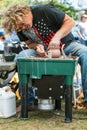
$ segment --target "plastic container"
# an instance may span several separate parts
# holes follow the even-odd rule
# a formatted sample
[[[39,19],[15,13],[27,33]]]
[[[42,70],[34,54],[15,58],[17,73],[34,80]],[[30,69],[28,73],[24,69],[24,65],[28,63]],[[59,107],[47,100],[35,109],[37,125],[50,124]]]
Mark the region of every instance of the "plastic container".
[[[54,100],[48,99],[38,99],[38,109],[43,110],[53,110],[55,106]]]
[[[14,61],[15,55],[15,53],[11,53],[7,54],[3,54],[3,56],[5,60],[5,61],[10,62],[10,61]]]
[[[11,90],[9,86],[4,86],[6,87],[0,88],[0,118],[7,118],[12,116],[16,114],[16,96]]]

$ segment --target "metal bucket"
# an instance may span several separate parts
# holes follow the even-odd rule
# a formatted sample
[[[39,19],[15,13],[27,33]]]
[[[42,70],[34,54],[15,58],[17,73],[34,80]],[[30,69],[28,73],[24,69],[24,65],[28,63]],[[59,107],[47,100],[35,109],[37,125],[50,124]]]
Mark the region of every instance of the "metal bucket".
[[[55,104],[54,100],[50,99],[38,99],[38,109],[43,110],[53,110],[55,108]]]

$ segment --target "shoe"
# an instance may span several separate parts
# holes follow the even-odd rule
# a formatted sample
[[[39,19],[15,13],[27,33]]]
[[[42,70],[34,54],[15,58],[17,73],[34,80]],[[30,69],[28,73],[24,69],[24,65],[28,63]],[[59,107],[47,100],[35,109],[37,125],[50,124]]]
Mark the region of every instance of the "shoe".
[[[34,105],[32,104],[33,105],[28,105],[28,111],[33,111],[34,109]],[[19,105],[16,109],[16,113],[19,113],[21,110],[21,105]]]

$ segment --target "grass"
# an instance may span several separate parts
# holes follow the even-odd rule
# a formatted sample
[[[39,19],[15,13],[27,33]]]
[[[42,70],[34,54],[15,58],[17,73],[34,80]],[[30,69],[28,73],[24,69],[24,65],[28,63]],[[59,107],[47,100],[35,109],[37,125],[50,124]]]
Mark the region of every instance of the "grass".
[[[36,107],[34,111],[30,112],[29,113],[29,118],[26,120],[21,119],[19,115],[19,114],[12,117],[6,118],[8,119],[2,119],[1,117],[0,122],[0,130],[6,130],[4,129],[9,130],[87,130],[87,110],[78,110],[73,108],[72,114],[73,118],[72,122],[70,123],[65,123],[64,120],[64,107],[61,107],[63,108],[59,111],[54,111],[56,110],[50,111],[44,111],[38,110]]]

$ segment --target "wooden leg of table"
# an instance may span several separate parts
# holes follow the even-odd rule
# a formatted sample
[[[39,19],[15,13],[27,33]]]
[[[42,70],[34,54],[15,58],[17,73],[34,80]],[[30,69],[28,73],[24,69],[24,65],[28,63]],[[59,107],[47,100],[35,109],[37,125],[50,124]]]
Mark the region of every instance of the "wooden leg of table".
[[[28,84],[22,84],[22,88],[21,97],[21,116],[23,120],[24,118],[24,120],[28,118]]]
[[[72,85],[66,85],[65,88],[65,122],[68,123],[72,121]]]
[[[55,102],[55,110],[61,110],[61,99],[56,99]]]

